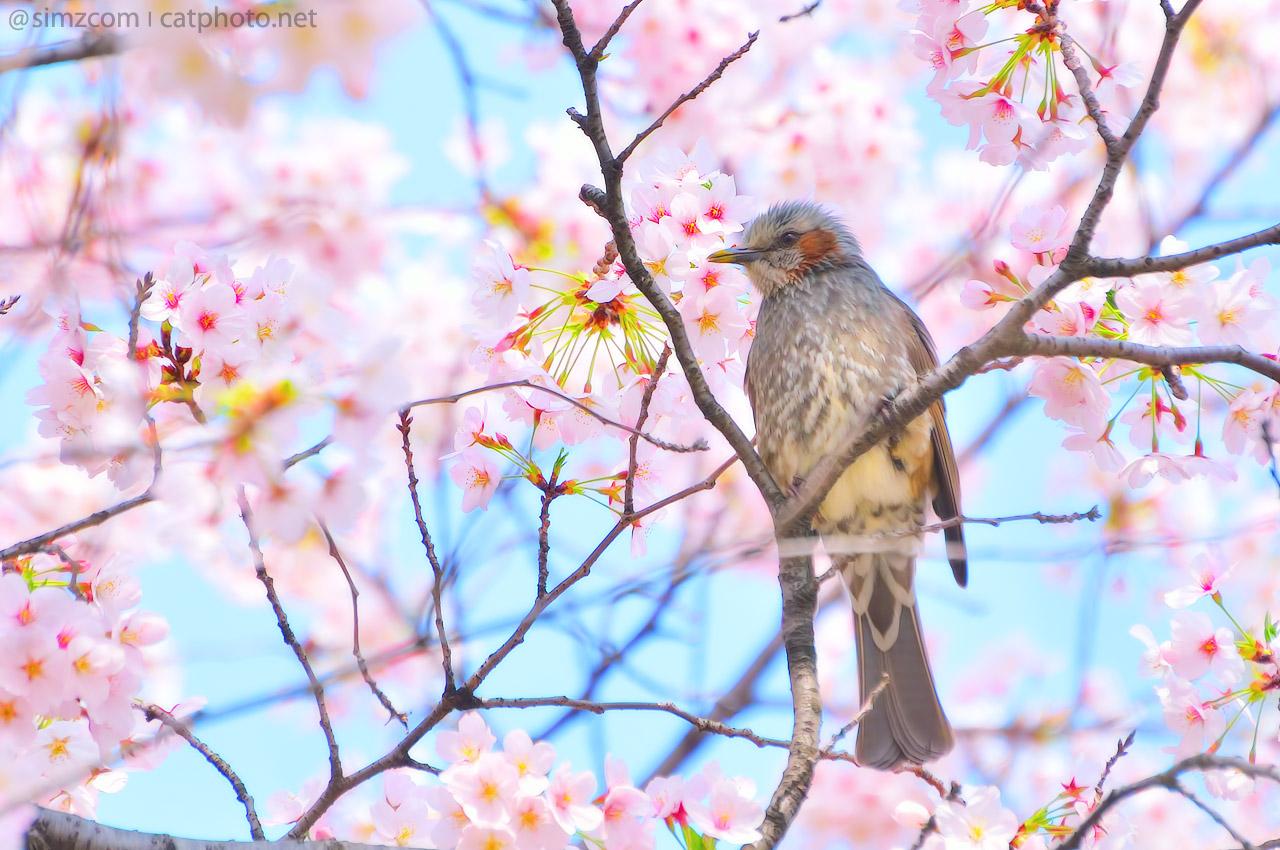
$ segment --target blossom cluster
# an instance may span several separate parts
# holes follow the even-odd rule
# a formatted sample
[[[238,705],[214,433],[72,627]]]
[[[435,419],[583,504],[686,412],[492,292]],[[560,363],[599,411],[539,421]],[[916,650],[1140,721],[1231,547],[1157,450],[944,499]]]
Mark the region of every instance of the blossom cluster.
[[[531,451],[575,445],[603,433],[625,440],[628,431],[603,426],[600,416],[632,427],[638,418],[640,403],[669,335],[659,316],[629,278],[615,250],[609,250],[591,272],[573,274],[519,264],[497,244],[489,241],[476,261],[473,303],[485,324],[475,329],[477,346],[471,363],[485,372],[489,383],[523,382],[544,388],[524,387],[506,389],[502,409],[508,422],[530,428],[529,451],[522,451],[476,407],[468,411],[455,446],[459,459],[451,475],[466,493],[464,508],[483,507],[501,479],[492,454],[496,451],[537,484],[545,481]],[[705,376],[713,387],[740,386],[754,325],[755,306],[745,276],[736,269],[707,261],[708,255],[724,247],[752,213],[751,200],[738,194],[732,177],[717,170],[708,152],[700,147],[689,154],[669,150],[636,165],[637,178],[628,188],[628,216],[641,260],[657,285],[676,303]],[[646,429],[674,432],[701,419],[678,369],[661,378],[649,405]],[[567,493],[591,490],[613,503],[621,497],[623,475],[567,483]],[[639,460],[646,463],[653,447],[645,443]],[[643,489],[654,483],[643,473],[637,478]]]
[[[1057,4],[1047,4],[1033,11],[1020,2],[1003,0],[983,5],[964,0],[907,0],[918,13],[912,33],[912,50],[935,71],[926,91],[940,103],[943,117],[954,125],[969,127],[968,148],[979,150],[982,161],[997,165],[1015,163],[1041,171],[1058,157],[1079,152],[1090,145],[1090,132],[1084,124],[1085,108],[1080,94],[1066,91],[1061,82],[1068,75],[1056,24]],[[1106,63],[1085,51],[1093,70],[1092,87],[1103,108],[1113,104],[1116,88],[1137,85],[1143,79],[1132,63]],[[1002,12],[1004,30],[986,42],[993,18]],[[1007,51],[997,46],[1011,44]]]
[[[1266,697],[1280,688],[1280,664],[1277,660],[1277,630],[1268,613],[1259,636],[1239,625],[1225,606],[1220,588],[1233,569],[1220,547],[1213,545],[1196,557],[1191,566],[1192,583],[1166,594],[1165,603],[1178,610],[1171,622],[1170,639],[1159,643],[1148,626],[1138,624],[1130,632],[1146,646],[1139,671],[1144,677],[1160,679],[1155,691],[1161,703],[1166,724],[1181,740],[1171,751],[1179,757],[1217,751],[1229,730],[1242,719],[1255,726],[1251,759],[1256,755],[1258,722],[1252,711],[1264,709]],[[1217,796],[1240,799],[1252,792],[1252,780],[1232,773],[1216,777],[1208,789]],[[1211,600],[1232,626],[1217,626],[1207,614],[1186,609],[1204,598]]]
[[[457,850],[562,850],[578,839],[603,850],[644,850],[655,847],[655,828],[662,823],[687,846],[713,846],[715,839],[742,845],[758,839],[763,810],[755,800],[755,784],[744,777],[726,778],[714,761],[687,781],[678,776],[653,779],[643,791],[633,784],[623,761],[607,759],[605,791],[597,795],[597,779],[590,771],[575,771],[567,761],[556,764],[556,749],[546,741],[535,742],[521,729],[506,734],[501,750],[494,748],[498,740],[477,712],[462,715],[456,730],[437,733],[436,749],[450,765],[439,773],[439,781],[421,785],[411,774],[397,770],[384,775],[383,797],[370,810],[372,836],[389,844]],[[271,824],[294,822],[303,810],[298,799],[284,793],[268,803]],[[332,825],[315,828],[315,838],[333,838]]]
[[[37,362],[43,383],[28,392],[28,402],[39,407],[40,435],[60,439],[62,460],[95,476],[105,471],[118,490],[131,491],[150,485],[161,442],[178,442],[179,435],[211,448],[205,459],[205,476],[218,483],[251,485],[259,496],[256,506],[263,528],[289,542],[302,538],[312,511],[350,517],[360,502],[359,483],[338,470],[311,494],[284,475],[291,444],[308,416],[328,409],[334,436],[358,452],[396,402],[386,385],[386,350],[372,352],[368,364],[326,363],[316,355],[303,360],[293,347],[304,332],[296,298],[290,293],[293,265],[274,256],[247,275],[237,276],[226,256],[211,256],[192,243],[179,243],[163,277],[146,276],[132,323],[133,342],[83,319],[77,299],[63,303],[52,344]]]
[[[1158,475],[1175,482],[1204,475],[1234,481],[1234,469],[1207,456],[1204,441],[1205,392],[1226,402],[1228,410],[1220,435],[1227,453],[1269,461],[1262,424],[1280,425],[1280,390],[1236,386],[1206,366],[1188,365],[1178,369],[1184,379],[1195,379],[1195,394],[1179,399],[1160,371],[1138,364],[1106,358],[1055,358],[1039,361],[1028,392],[1045,400],[1045,414],[1066,424],[1075,432],[1063,443],[1069,449],[1089,452],[1101,468],[1117,472],[1137,488]],[[1086,278],[1067,287],[1029,321],[1028,332],[1071,337],[1094,336],[1152,346],[1187,346],[1197,340],[1204,345],[1238,345],[1257,350],[1271,341],[1277,300],[1262,289],[1270,273],[1270,262],[1261,258],[1220,280],[1218,268],[1207,263],[1173,271],[1104,280]],[[1020,299],[1054,273],[1073,233],[1063,206],[1049,208],[1027,207],[1012,224],[1012,245],[1019,252],[1014,264],[997,260],[992,281],[970,280],[962,293],[962,302],[979,311]],[[1117,426],[1127,426],[1129,442],[1143,454],[1129,461],[1116,444]],[[1160,245],[1164,255],[1186,251],[1187,245],[1169,236]],[[1112,413],[1112,397],[1118,394],[1127,399]]]
[[[142,716],[134,707],[147,670],[143,651],[168,636],[168,623],[157,614],[136,610],[142,594],[137,580],[122,559],[117,556],[97,565],[78,560],[65,549],[5,561],[0,576],[0,681],[0,809],[27,800],[92,818],[99,792],[120,790],[128,777],[124,772],[100,766],[114,762],[118,752],[128,753],[145,728]]]

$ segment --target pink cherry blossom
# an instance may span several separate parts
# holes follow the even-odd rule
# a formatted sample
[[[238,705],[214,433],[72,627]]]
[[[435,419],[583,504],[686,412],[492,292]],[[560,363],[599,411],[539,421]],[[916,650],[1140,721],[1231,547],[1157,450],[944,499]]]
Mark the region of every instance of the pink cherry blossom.
[[[1051,417],[1079,427],[1088,435],[1101,435],[1105,429],[1106,415],[1110,402],[1110,397],[1094,370],[1085,365],[1065,358],[1054,358],[1041,361],[1028,387],[1029,394],[1045,399],[1045,414]]]
[[[1154,279],[1135,278],[1131,285],[1117,290],[1116,303],[1129,322],[1129,340],[1137,343],[1156,346],[1177,346],[1190,344],[1192,336],[1189,324],[1195,309],[1195,302],[1187,295],[1176,289],[1167,287]]]
[[[685,798],[685,806],[691,823],[709,837],[735,843],[748,843],[758,840],[761,834],[758,829],[763,815],[763,809],[754,799],[756,791],[754,783],[744,777],[737,777],[733,779],[721,779],[711,786],[708,804],[704,804],[697,800]]]
[[[1169,677],[1165,686],[1156,688],[1156,693],[1163,706],[1166,725],[1176,734],[1182,736],[1179,745],[1171,750],[1177,758],[1183,758],[1202,752],[1222,735],[1227,723],[1221,711],[1207,704],[1201,698],[1194,685],[1178,677]]]
[[[442,730],[436,734],[436,749],[441,756],[451,763],[465,762],[474,763],[491,750],[497,739],[477,712],[466,712],[459,720],[456,731]]]
[[[737,299],[733,293],[721,287],[716,287],[699,296],[685,299],[679,307],[692,345],[702,358],[717,361],[723,358],[727,341],[732,348],[748,327],[747,320],[740,310]]]
[[[1192,473],[1185,457],[1174,456],[1159,452],[1153,452],[1129,463],[1120,473],[1120,477],[1128,481],[1130,487],[1137,488],[1145,486],[1158,475],[1173,483],[1190,480]]]
[[[198,352],[207,351],[222,355],[243,335],[247,335],[250,331],[248,317],[243,308],[237,304],[236,292],[231,287],[219,282],[213,281],[198,289],[193,289],[182,300],[175,325],[179,331],[178,339],[180,344],[189,347]]]
[[[533,795],[540,794],[547,789],[548,782],[547,775],[554,763],[555,753],[553,746],[545,741],[533,742],[527,732],[521,729],[514,729],[503,738],[503,754],[516,770],[519,778],[521,795]]]
[[[449,770],[448,784],[455,798],[463,807],[471,821],[480,823],[503,824],[509,820],[509,812],[519,788],[519,771],[500,753],[484,753],[475,762],[459,764]]]
[[[589,772],[572,773],[569,764],[565,762],[560,764],[552,775],[547,794],[551,804],[553,817],[562,829],[572,834],[580,830],[589,832],[599,828],[603,821],[603,814],[600,809],[591,804],[596,786],[596,778]]]
[[[1151,630],[1148,626],[1141,624],[1136,624],[1128,631],[1131,635],[1141,641],[1147,649],[1142,655],[1139,666],[1139,674],[1146,678],[1161,677],[1172,673],[1177,656],[1170,641],[1157,643]]]
[[[1012,243],[1015,247],[1036,255],[1051,255],[1069,244],[1073,230],[1067,226],[1067,212],[1060,204],[1047,210],[1040,209],[1034,206],[1024,209],[1011,225]]]
[[[511,812],[511,821],[509,827],[515,834],[517,850],[562,850],[572,835],[556,821],[546,800],[540,796],[525,796],[516,800]]]
[[[517,846],[517,837],[509,828],[500,826],[490,826],[474,824],[463,829],[456,846],[456,850],[514,850]]]
[[[1201,342],[1207,345],[1235,345],[1253,347],[1256,333],[1263,328],[1272,316],[1272,305],[1257,297],[1252,290],[1254,282],[1248,273],[1238,273],[1229,279],[1205,287],[1205,292],[1196,305],[1196,330]]]
[[[1183,679],[1194,680],[1212,670],[1221,684],[1229,687],[1238,683],[1244,678],[1244,664],[1235,646],[1233,632],[1225,627],[1215,629],[1209,617],[1203,613],[1183,610],[1175,614],[1172,625],[1172,647],[1175,654],[1174,672]]]
[[[969,847],[978,850],[1006,850],[1018,829],[1019,821],[1012,812],[1001,807],[999,790],[990,786],[980,788],[966,795],[966,806],[945,800],[939,803],[934,813],[937,830],[945,844],[946,850],[962,850]]]
[[[1165,603],[1174,608],[1186,608],[1205,596],[1217,598],[1220,591],[1220,584],[1231,572],[1234,565],[1229,563],[1221,546],[1217,544],[1211,544],[1193,559],[1190,570],[1193,581],[1191,585],[1179,588],[1166,594],[1164,598]]]
[[[510,256],[498,243],[486,240],[473,265],[473,272],[476,288],[472,296],[472,302],[481,315],[502,324],[510,321],[529,295],[530,275],[528,269],[516,268]]]
[[[489,454],[477,448],[470,448],[461,452],[457,462],[450,469],[450,477],[463,491],[462,511],[469,513],[477,508],[485,509],[490,499],[501,483],[501,473]]]

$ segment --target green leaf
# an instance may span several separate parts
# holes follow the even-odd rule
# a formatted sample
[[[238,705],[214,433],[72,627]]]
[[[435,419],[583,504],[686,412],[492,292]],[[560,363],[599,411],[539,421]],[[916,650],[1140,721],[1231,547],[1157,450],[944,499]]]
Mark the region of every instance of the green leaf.
[[[1265,615],[1264,632],[1264,641],[1270,643],[1276,638],[1278,631],[1276,623],[1271,618],[1269,611]]]

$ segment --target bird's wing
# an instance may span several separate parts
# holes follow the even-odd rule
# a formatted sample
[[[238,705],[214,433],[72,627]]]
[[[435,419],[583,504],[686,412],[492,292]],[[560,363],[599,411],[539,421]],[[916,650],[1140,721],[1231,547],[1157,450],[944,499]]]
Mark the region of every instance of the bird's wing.
[[[954,519],[961,514],[960,482],[956,460],[945,419],[945,404],[940,398],[930,407],[929,414],[932,426],[933,474],[934,493],[932,505],[938,518],[944,521]],[[934,369],[939,363],[933,340],[922,320],[904,302],[899,302],[910,317],[914,334],[908,340],[909,354],[912,364],[918,375],[922,376]],[[948,559],[957,583],[963,587],[967,582],[967,557],[961,525],[953,525],[944,530]]]

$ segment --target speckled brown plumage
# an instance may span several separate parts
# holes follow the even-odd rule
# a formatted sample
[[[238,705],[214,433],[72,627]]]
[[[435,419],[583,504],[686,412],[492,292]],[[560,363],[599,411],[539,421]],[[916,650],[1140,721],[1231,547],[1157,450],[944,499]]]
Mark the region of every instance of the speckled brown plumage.
[[[777,482],[786,490],[800,481],[849,434],[864,427],[881,406],[937,364],[933,344],[919,318],[884,286],[862,258],[856,241],[841,222],[813,203],[783,203],[772,208],[748,225],[740,248],[712,255],[719,262],[740,262],[763,296],[745,383],[755,416],[758,452]],[[864,696],[888,671],[891,682],[860,725],[855,752],[860,763],[881,769],[936,759],[950,750],[954,739],[937,697],[923,645],[913,586],[916,555],[927,500],[942,519],[959,514],[959,487],[941,401],[897,435],[875,446],[845,471],[819,507],[814,523],[851,593],[856,622],[860,683]],[[947,531],[948,555],[958,583],[965,584],[967,562],[959,526]]]

